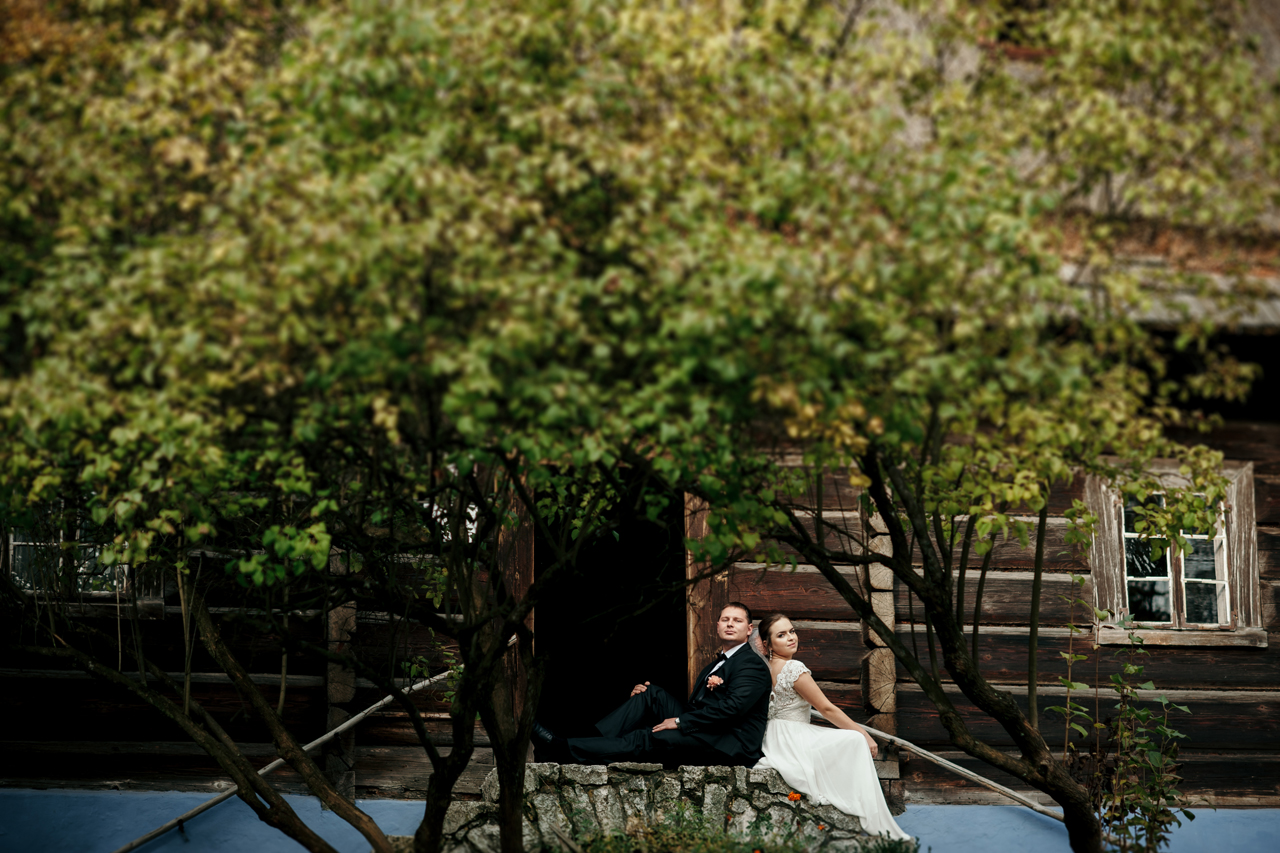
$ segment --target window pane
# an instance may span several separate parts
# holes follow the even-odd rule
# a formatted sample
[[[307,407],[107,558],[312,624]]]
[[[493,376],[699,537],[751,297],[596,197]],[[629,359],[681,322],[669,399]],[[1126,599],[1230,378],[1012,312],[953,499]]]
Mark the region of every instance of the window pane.
[[[1161,555],[1159,561],[1152,560],[1150,539],[1126,538],[1124,542],[1126,561],[1126,572],[1128,576],[1140,578],[1155,577],[1168,578],[1168,565],[1167,552]]]
[[[1152,495],[1140,502],[1133,501],[1132,499],[1127,500],[1123,513],[1124,517],[1124,531],[1131,533],[1137,532],[1134,528],[1134,523],[1140,519],[1135,511],[1135,507],[1139,506],[1152,507],[1160,507],[1164,506],[1164,495]]]
[[[1171,610],[1168,581],[1129,581],[1128,586],[1129,609],[1135,620],[1146,622],[1171,622]]]
[[[1186,541],[1190,547],[1183,555],[1184,576],[1188,579],[1199,579],[1214,580],[1219,579],[1215,556],[1214,540],[1204,539],[1190,539]]]
[[[12,551],[12,575],[22,589],[35,589],[49,587],[54,583],[57,575],[59,553],[57,547],[46,545],[14,545]]]
[[[1225,584],[1221,583],[1189,582],[1185,584],[1187,617],[1188,623],[1209,624],[1218,624],[1224,621],[1225,611]]]

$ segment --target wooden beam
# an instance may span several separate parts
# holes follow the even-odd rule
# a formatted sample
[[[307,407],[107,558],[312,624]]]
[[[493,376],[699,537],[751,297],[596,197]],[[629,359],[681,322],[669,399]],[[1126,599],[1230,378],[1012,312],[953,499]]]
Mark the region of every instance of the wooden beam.
[[[688,588],[686,617],[688,664],[687,688],[690,694],[702,668],[713,658],[719,646],[715,626],[721,611],[730,599],[727,570],[691,583]],[[698,498],[686,494],[685,500],[684,521],[686,539],[699,540],[708,534],[707,518],[708,506]],[[695,562],[691,553],[686,552],[686,580],[692,581],[712,569],[708,564]]]

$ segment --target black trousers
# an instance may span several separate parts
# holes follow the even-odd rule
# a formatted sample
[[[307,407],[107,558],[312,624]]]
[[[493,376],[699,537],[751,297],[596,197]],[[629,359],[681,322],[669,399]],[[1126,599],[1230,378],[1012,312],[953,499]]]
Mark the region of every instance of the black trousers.
[[[652,727],[664,720],[687,712],[686,706],[657,685],[650,685],[646,691],[631,697],[597,724],[601,737],[567,739],[569,753],[576,763],[593,765],[624,761],[659,763],[669,767],[684,765],[732,765],[740,762],[736,759],[679,730],[652,731]]]

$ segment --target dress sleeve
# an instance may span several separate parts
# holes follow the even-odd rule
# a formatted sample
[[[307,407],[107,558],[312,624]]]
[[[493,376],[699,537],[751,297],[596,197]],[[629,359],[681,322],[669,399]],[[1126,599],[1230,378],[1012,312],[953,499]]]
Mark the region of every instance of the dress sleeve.
[[[777,681],[777,686],[785,691],[794,692],[794,684],[796,680],[804,674],[810,672],[809,668],[799,661],[793,659],[786,664],[779,673]]]

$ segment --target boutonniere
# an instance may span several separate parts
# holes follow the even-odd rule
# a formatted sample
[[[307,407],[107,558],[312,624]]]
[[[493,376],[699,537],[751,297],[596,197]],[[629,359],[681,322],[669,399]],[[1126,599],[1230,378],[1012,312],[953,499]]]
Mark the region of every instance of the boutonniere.
[[[707,680],[707,690],[714,690],[715,688],[724,684],[724,679],[716,675],[710,675]]]

